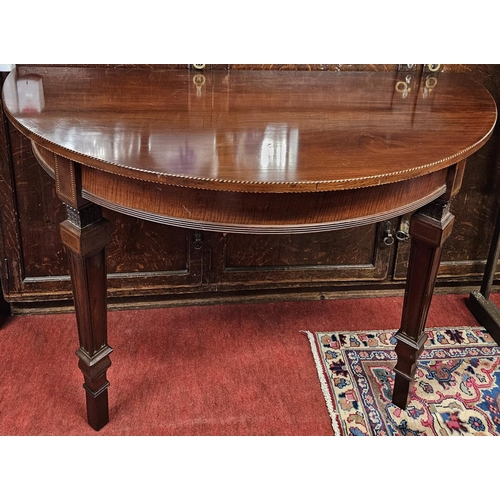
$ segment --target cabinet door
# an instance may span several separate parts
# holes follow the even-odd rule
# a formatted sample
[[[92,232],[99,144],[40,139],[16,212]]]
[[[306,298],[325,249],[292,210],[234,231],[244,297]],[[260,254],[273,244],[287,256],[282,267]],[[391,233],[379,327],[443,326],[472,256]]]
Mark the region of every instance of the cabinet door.
[[[14,129],[9,126],[9,137],[11,146],[13,167],[11,172],[2,172],[4,178],[11,176],[14,201],[10,214],[3,215],[11,220],[10,228],[3,227],[5,260],[4,266],[9,277],[4,287],[6,296],[10,301],[30,301],[63,299],[71,297],[71,288],[66,254],[59,237],[59,223],[66,217],[63,205],[56,196],[54,182],[38,164],[32,153],[30,142]],[[112,222],[112,242],[107,246],[108,288],[110,296],[148,295],[169,292],[171,288],[193,288],[201,284],[201,251],[194,249],[194,231],[164,226],[122,215],[105,209],[104,216]]]
[[[383,242],[387,226],[383,223],[350,229],[311,234],[289,235],[252,235],[230,234],[212,235],[210,239],[211,249],[210,282],[217,284],[218,290],[245,289],[269,289],[325,286],[334,283],[338,285],[361,281],[381,281],[387,278],[391,260],[393,247]]]

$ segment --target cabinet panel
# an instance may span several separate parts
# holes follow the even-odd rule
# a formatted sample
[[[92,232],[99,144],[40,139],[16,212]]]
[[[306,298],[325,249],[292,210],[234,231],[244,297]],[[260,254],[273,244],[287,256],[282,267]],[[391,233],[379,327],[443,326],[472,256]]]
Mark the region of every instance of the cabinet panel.
[[[219,289],[239,287],[246,288],[301,286],[317,286],[321,284],[362,280],[370,281],[383,280],[387,277],[393,249],[383,243],[385,224],[373,224],[368,226],[344,230],[311,234],[265,236],[230,234],[211,236],[211,260],[210,283],[216,283]]]
[[[65,212],[62,204],[58,199],[55,192],[55,183],[46,172],[42,169],[33,155],[30,142],[13,127],[9,127],[13,164],[13,179],[17,204],[17,215],[19,226],[22,253],[21,272],[22,279],[69,275],[66,256],[62,244],[57,238],[59,230],[59,223],[65,219]]]

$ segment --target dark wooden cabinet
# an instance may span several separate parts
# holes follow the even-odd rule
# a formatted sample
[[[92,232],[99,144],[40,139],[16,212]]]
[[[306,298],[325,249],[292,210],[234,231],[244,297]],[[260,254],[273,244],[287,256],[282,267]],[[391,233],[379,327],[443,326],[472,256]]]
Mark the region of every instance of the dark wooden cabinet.
[[[308,287],[321,285],[326,286],[331,283],[362,281],[381,281],[387,279],[392,255],[391,247],[383,243],[385,225],[372,225],[353,229],[302,235],[261,235],[211,234],[211,265],[210,280],[226,290],[283,287],[289,288]]]
[[[114,229],[107,256],[110,307],[119,307],[194,302],[210,303],[234,300],[257,300],[261,297],[286,298],[321,298],[341,295],[380,294],[392,290],[403,291],[410,242],[395,238],[396,232],[407,217],[348,230],[300,235],[248,235],[199,232],[155,224],[105,210],[104,216],[111,221]],[[66,216],[55,194],[54,183],[37,163],[28,141],[12,127],[3,114],[0,123],[0,244],[1,274],[3,292],[14,313],[71,308],[71,289],[66,255],[59,238],[59,224]],[[437,286],[460,289],[477,287],[481,280],[498,207],[500,133],[495,132],[489,143],[469,159],[461,191],[453,203],[452,210],[457,217],[453,233],[445,245]],[[500,65],[445,65],[439,70],[468,72],[488,89],[500,103]],[[375,71],[397,71],[396,65],[352,67],[344,65],[341,69],[371,69]],[[282,69],[339,70],[337,65],[312,67],[287,67]],[[217,68],[212,68],[205,78],[218,78]],[[395,242],[389,246],[383,241],[390,232]],[[254,70],[265,71],[266,67],[254,66]],[[234,71],[244,67],[232,65]]]

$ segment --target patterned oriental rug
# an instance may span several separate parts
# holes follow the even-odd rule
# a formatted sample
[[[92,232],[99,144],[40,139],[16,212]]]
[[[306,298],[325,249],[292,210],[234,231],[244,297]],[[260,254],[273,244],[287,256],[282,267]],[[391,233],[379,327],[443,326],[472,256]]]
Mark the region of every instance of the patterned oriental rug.
[[[427,330],[428,339],[420,359],[407,410],[402,410],[391,403],[394,375],[393,368],[396,362],[394,331],[332,332],[307,332],[320,381],[335,435],[367,435],[371,436],[392,435],[456,435],[500,435],[500,348],[482,327],[454,327]]]

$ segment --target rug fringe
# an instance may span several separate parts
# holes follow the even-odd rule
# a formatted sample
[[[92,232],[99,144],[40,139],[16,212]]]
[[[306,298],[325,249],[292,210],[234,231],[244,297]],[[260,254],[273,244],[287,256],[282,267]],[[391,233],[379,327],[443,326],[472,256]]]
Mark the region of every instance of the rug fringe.
[[[316,344],[315,335],[309,331],[300,331],[306,334],[308,338],[316,367],[321,389],[323,394],[328,411],[332,424],[333,431],[335,436],[341,436],[342,434],[338,424],[339,415],[335,411],[333,401],[329,390]]]

